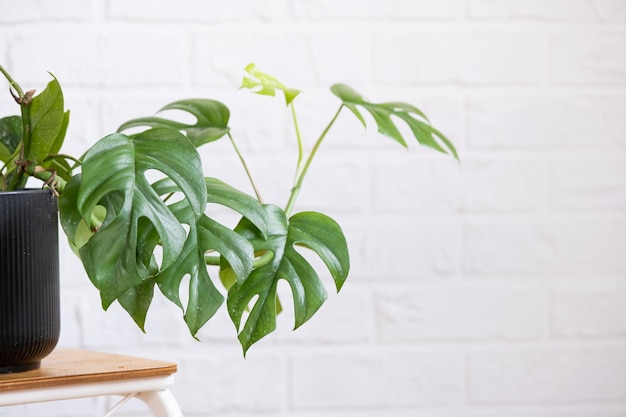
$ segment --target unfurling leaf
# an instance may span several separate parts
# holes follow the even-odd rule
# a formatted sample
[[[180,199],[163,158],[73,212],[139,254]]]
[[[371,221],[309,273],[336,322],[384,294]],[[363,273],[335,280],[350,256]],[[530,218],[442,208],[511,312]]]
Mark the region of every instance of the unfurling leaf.
[[[274,77],[262,72],[253,62],[245,67],[245,74],[240,88],[247,88],[257,94],[271,96],[275,96],[277,90],[283,91],[285,97],[286,105],[289,105],[297,96],[302,91],[295,89],[289,88]]]

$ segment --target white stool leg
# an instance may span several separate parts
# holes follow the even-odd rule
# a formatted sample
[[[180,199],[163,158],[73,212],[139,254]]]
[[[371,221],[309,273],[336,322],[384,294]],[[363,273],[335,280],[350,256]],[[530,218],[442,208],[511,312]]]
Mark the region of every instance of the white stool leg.
[[[168,388],[163,390],[144,392],[137,394],[136,397],[143,401],[150,409],[155,417],[183,417],[182,412],[177,402]]]
[[[135,397],[137,393],[130,393],[125,396],[107,412],[103,417],[111,417],[114,413],[131,399]]]

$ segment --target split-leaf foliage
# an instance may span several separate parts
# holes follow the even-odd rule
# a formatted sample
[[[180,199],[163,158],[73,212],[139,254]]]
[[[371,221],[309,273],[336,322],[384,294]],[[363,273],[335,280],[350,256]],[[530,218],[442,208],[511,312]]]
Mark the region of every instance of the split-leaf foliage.
[[[60,196],[60,221],[71,247],[80,258],[90,280],[100,293],[103,309],[118,301],[142,330],[156,289],[181,309],[183,319],[194,337],[225,302],[245,355],[250,346],[274,330],[281,305],[278,299],[278,285],[282,279],[290,289],[296,329],[310,319],[328,298],[323,275],[330,274],[337,292],[342,288],[350,269],[348,247],[341,227],[326,214],[311,211],[293,212],[296,199],[313,158],[342,109],[347,108],[365,126],[364,110],[370,115],[379,132],[406,147],[411,137],[420,144],[459,159],[454,146],[415,106],[402,102],[372,103],[351,87],[337,83],[329,89],[339,100],[339,109],[306,156],[295,113],[295,102],[301,91],[288,87],[251,63],[246,69],[241,88],[266,96],[283,95],[293,117],[299,150],[295,182],[286,207],[266,203],[227,184],[224,179],[205,177],[198,148],[224,138],[231,142],[254,186],[253,180],[231,134],[229,108],[218,100],[199,98],[179,100],[162,107],[159,113],[174,110],[187,113],[195,119],[194,123],[184,123],[161,115],[137,118],[122,124],[118,131],[98,140],[80,159],[60,154],[69,121],[60,84],[54,77],[39,95],[23,90],[0,65],[0,69],[9,81],[12,94],[20,107],[21,115],[0,118],[0,191],[11,191],[24,187],[29,176],[39,177]],[[233,228],[220,223],[209,208],[216,205],[226,209],[240,218]],[[319,258],[325,266],[320,272],[310,264],[307,252]],[[403,134],[396,124],[401,121],[409,127],[410,135]]]

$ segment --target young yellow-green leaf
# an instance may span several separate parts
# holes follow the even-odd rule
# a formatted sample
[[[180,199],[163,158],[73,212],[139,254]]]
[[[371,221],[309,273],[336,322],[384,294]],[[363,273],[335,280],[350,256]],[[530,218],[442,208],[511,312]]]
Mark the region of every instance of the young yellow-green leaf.
[[[263,72],[253,63],[246,65],[245,70],[246,74],[244,77],[240,88],[247,88],[257,94],[271,96],[275,96],[277,89],[283,92],[285,97],[286,105],[289,105],[297,96],[301,91],[296,89],[288,88],[276,78]]]

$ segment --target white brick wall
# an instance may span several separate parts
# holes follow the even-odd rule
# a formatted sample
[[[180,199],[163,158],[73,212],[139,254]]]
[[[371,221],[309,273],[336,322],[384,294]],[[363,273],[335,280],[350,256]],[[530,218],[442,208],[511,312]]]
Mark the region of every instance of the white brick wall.
[[[408,153],[344,115],[322,150],[299,206],[329,211],[343,226],[350,242],[353,269],[341,295],[332,297],[313,320],[293,334],[289,316],[279,318],[280,329],[241,358],[232,327],[223,311],[201,332],[202,344],[191,339],[175,316],[178,310],[159,299],[147,322],[148,335],[141,334],[118,307],[102,313],[97,296],[70,250],[62,249],[63,323],[61,346],[117,351],[176,361],[179,366],[174,392],[187,416],[366,417],[625,417],[626,407],[626,164],[626,0],[239,0],[225,1],[105,0],[0,0],[0,60],[26,88],[42,88],[51,70],[65,87],[67,106],[73,110],[67,149],[77,154],[126,119],[149,114],[168,101],[189,96],[210,96],[225,101],[233,111],[232,125],[268,199],[287,197],[275,184],[288,186],[293,162],[280,160],[295,150],[282,105],[237,91],[242,66],[252,61],[306,92],[300,99],[300,121],[318,133],[334,109],[320,111],[314,106],[336,102],[326,88],[333,82],[347,82],[377,101],[400,99],[418,104],[460,148],[462,166],[412,144]],[[99,399],[69,403],[0,409],[0,416],[60,416],[101,415],[111,400]],[[233,183],[246,185],[238,169],[228,166],[227,147],[219,144],[204,156],[209,168],[233,174]],[[131,404],[122,415],[147,415],[141,404]],[[6,93],[0,101],[0,114],[6,114],[12,103]]]

